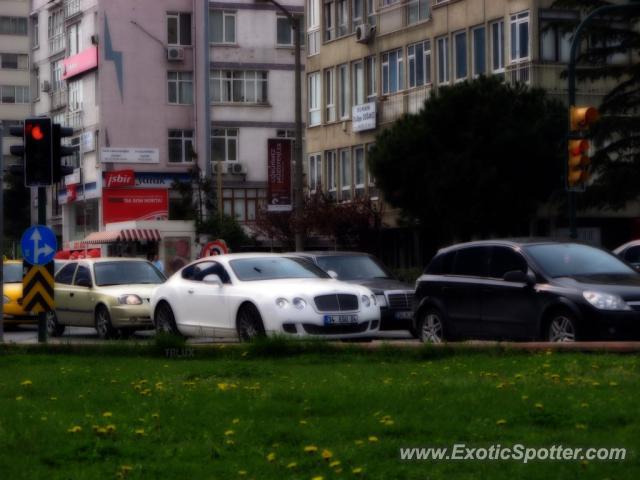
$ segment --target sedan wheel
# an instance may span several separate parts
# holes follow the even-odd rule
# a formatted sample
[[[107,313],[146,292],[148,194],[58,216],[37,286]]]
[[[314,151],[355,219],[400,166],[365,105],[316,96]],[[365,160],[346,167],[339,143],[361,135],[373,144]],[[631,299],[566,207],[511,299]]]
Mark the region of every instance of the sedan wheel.
[[[117,332],[113,327],[111,322],[109,313],[107,309],[102,306],[97,309],[95,319],[95,327],[97,331],[98,335],[101,339],[110,339],[115,337]]]
[[[175,319],[173,312],[171,308],[168,304],[163,302],[156,309],[154,320],[155,327],[157,333],[164,333],[176,335],[180,335],[180,333],[176,326]]]
[[[60,336],[64,333],[65,329],[65,325],[60,325],[57,320],[57,317],[54,311],[50,311],[46,313],[46,324],[47,332],[48,336],[52,337],[56,337]]]
[[[434,310],[428,310],[423,315],[418,332],[421,341],[425,343],[442,343],[444,340],[444,326],[441,313]]]
[[[551,342],[574,342],[576,334],[575,322],[571,316],[563,314],[555,316],[550,323],[548,331],[547,340]]]
[[[250,341],[257,338],[265,336],[265,329],[260,314],[254,305],[245,305],[239,310],[237,321],[237,332],[241,341]]]

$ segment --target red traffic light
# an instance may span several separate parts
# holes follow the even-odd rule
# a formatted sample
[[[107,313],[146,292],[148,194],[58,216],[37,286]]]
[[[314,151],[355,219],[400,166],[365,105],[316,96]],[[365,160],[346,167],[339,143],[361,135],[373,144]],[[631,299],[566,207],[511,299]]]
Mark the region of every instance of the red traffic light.
[[[35,125],[30,131],[31,137],[36,140],[42,140],[44,137],[44,133],[43,133],[41,128],[39,125]]]

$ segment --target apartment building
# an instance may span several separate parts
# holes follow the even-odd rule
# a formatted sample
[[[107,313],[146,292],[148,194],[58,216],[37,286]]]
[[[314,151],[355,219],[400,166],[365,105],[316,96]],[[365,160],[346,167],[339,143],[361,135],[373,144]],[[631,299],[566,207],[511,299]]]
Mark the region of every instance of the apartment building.
[[[2,153],[5,166],[16,163],[17,159],[9,155],[10,146],[20,142],[18,138],[9,136],[9,129],[13,126],[20,126],[25,118],[29,115],[30,109],[29,44],[28,30],[29,14],[29,0],[7,0],[0,2],[0,124],[3,128],[3,144]]]
[[[48,220],[67,245],[90,237],[91,242],[113,241],[113,235],[102,231],[113,231],[113,223],[176,220],[173,207],[181,198],[172,187],[176,181],[187,181],[193,167],[222,178],[223,211],[248,225],[254,220],[258,206],[265,199],[267,182],[267,139],[293,136],[294,122],[293,94],[294,76],[293,33],[286,18],[272,4],[250,0],[219,1],[195,0],[34,0],[30,16],[32,47],[32,82],[35,94],[33,114],[51,116],[54,122],[74,128],[69,143],[76,147],[76,156],[67,162],[77,170],[51,191],[48,200]],[[284,4],[289,12],[303,15],[303,0],[290,0]],[[188,236],[191,258],[197,253],[193,231]]]
[[[546,28],[550,22],[575,21],[578,17],[576,12],[549,10],[552,0],[307,0],[307,128],[306,132],[307,158],[305,163],[308,189],[313,192],[319,185],[338,201],[346,201],[364,194],[378,199],[375,181],[368,172],[367,153],[377,133],[404,114],[417,112],[435,89],[482,75],[496,75],[508,82],[521,82],[546,88],[551,93],[566,102],[566,80],[560,76],[569,58],[570,35],[557,28]],[[416,250],[414,233],[406,231],[406,238],[391,238],[408,257],[389,259],[392,264],[420,264],[420,259],[410,252]],[[602,82],[579,85],[578,102],[597,105],[610,86]],[[391,227],[396,226],[397,212],[388,209],[385,221]],[[611,61],[629,61],[623,55]]]

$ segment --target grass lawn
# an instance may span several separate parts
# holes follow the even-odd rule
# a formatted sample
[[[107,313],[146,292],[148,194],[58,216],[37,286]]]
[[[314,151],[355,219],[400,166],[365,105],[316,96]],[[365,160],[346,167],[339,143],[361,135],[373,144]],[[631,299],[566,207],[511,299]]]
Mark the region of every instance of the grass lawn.
[[[103,352],[47,354],[10,349],[0,352],[0,477],[4,479],[100,479],[104,478],[231,479],[502,479],[523,478],[570,479],[640,478],[640,363],[637,356],[552,353],[461,352],[443,355],[390,350],[367,352],[354,347],[343,352],[326,351],[276,355],[245,347],[228,347],[211,356],[196,350],[193,358],[171,359],[145,354]],[[399,461],[399,447],[446,446],[461,442],[471,446],[523,444],[527,446],[627,447],[627,460],[614,462],[541,462]]]

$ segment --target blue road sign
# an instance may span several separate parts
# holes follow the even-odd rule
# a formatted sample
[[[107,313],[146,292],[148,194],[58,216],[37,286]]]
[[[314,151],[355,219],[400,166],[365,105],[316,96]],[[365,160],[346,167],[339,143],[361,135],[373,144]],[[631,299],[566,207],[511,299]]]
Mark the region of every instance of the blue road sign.
[[[23,233],[21,241],[21,248],[24,260],[33,265],[44,265],[52,261],[57,249],[57,241],[54,232],[46,226],[41,225],[37,225],[29,228]]]

